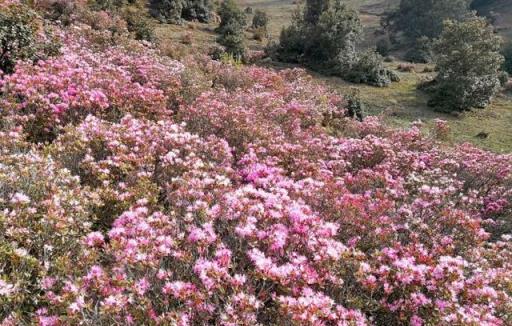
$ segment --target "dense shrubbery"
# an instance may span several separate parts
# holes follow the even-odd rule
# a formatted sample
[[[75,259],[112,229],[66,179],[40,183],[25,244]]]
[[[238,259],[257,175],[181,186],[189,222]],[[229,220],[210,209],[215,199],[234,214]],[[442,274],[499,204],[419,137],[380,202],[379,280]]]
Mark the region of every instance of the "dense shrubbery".
[[[433,48],[432,50],[433,41],[429,38],[424,36],[415,40],[410,50],[405,53],[405,60],[412,62],[419,63],[429,63],[433,61]]]
[[[227,65],[201,57],[180,63],[161,57],[157,51],[125,38],[109,44],[88,26],[77,24],[60,32],[63,55],[34,64],[18,63],[14,74],[1,78],[0,169],[0,322],[4,325],[154,325],[510,325],[512,319],[512,156],[488,153],[465,144],[453,148],[438,144],[436,139],[446,137],[448,126],[441,120],[430,134],[421,133],[419,124],[404,130],[387,129],[377,118],[352,119],[357,102],[341,97],[314,82],[303,70],[273,71],[261,68]]]
[[[209,0],[151,0],[151,12],[153,16],[163,22],[179,24],[184,20],[196,20],[202,22],[207,22],[211,19],[211,15],[213,7]]]
[[[365,83],[377,86],[386,86],[392,81],[388,76],[392,73],[383,67],[382,58],[375,51],[360,53],[356,50],[356,46],[362,35],[362,26],[357,13],[342,2],[337,0],[331,2],[326,0],[318,1],[308,1],[303,13],[297,13],[294,17],[292,25],[282,30],[280,37],[280,43],[276,48],[277,59],[288,62],[301,62],[321,71],[340,76],[351,81]]]
[[[219,9],[219,14],[221,21],[219,26],[215,31],[221,35],[217,38],[217,42],[224,47],[225,51],[239,60],[243,58],[245,53],[245,38],[244,31],[247,23],[245,14],[236,4],[233,0],[224,0]]]
[[[389,37],[385,37],[378,40],[376,44],[376,52],[383,56],[388,56],[391,50],[392,46]]]
[[[489,104],[491,99],[497,92],[501,86],[499,73],[504,59],[499,52],[501,47],[501,39],[492,30],[483,18],[475,18],[466,22],[456,22],[448,21],[439,39],[434,45],[438,74],[431,88],[433,94],[429,104],[443,111],[462,111],[474,108],[484,108]]]
[[[389,14],[385,19],[386,24],[392,32],[403,32],[405,36],[413,41],[421,37],[427,37],[431,39],[437,38],[441,33],[443,29],[443,22],[448,19],[455,20],[463,20],[470,17],[470,0],[442,0],[434,1],[412,0],[401,0],[400,5],[397,10]]]
[[[52,37],[45,28],[41,26],[41,22],[37,14],[29,8],[15,3],[12,3],[0,8],[0,71],[11,74],[17,61],[43,59],[58,52],[59,46],[57,42],[53,43]]]

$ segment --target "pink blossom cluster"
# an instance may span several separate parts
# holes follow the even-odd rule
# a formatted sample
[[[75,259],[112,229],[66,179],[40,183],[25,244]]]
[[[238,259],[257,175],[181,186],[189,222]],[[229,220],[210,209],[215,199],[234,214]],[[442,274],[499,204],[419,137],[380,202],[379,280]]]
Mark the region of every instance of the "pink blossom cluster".
[[[89,39],[70,33],[61,37],[65,43],[60,56],[34,64],[27,62],[18,64],[15,73],[4,77],[0,84],[3,96],[1,103],[5,110],[38,137],[45,134],[55,134],[61,126],[71,122],[76,123],[89,114],[94,114],[108,120],[118,119],[125,114],[140,115],[149,117],[168,116],[178,100],[177,94],[180,89],[180,75],[183,70],[183,64],[157,56],[153,50],[140,45],[135,45],[135,49],[128,51],[130,44],[108,48],[102,51],[95,50],[87,46]]]
[[[345,117],[344,98],[315,83],[301,70],[274,71],[255,67],[234,67],[199,58],[181,63],[162,58],[156,50],[130,42],[109,46],[86,43],[88,30],[72,25],[71,30],[62,32],[63,50],[61,56],[35,64],[20,62],[14,74],[2,77],[1,113],[5,122],[0,127],[0,320],[5,324],[72,325],[76,324],[179,325],[512,325],[512,178],[512,156],[493,154],[466,144],[450,147],[438,142],[436,132],[424,135],[416,125],[404,130],[389,129],[375,117],[359,122]],[[448,132],[445,124],[438,121],[438,129]]]

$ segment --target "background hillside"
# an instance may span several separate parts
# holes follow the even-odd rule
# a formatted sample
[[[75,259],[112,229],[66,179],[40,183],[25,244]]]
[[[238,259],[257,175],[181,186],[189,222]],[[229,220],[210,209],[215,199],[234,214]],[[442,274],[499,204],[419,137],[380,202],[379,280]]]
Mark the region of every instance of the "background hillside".
[[[277,38],[282,27],[286,25],[290,20],[292,14],[299,2],[295,0],[238,0],[239,6],[244,7],[249,6],[267,11],[270,17],[270,31],[273,37]],[[374,37],[374,33],[380,25],[380,18],[384,12],[388,11],[399,5],[400,0],[349,0],[348,2],[355,8],[360,9],[361,17],[366,29],[366,45],[370,45]],[[507,41],[512,39],[512,1],[506,0],[476,0],[472,6],[481,14],[492,18],[495,25],[500,34],[505,37]]]

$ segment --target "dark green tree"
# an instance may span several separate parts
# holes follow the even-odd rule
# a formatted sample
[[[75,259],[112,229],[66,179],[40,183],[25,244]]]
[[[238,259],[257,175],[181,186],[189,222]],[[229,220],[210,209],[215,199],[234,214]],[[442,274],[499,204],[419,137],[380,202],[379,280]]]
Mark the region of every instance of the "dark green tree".
[[[220,26],[215,30],[220,34],[216,41],[225,48],[226,52],[232,55],[237,59],[242,59],[245,53],[245,39],[244,32],[246,24],[246,15],[236,4],[233,0],[225,0],[221,5],[218,12],[221,19]]]
[[[304,11],[303,19],[306,24],[316,25],[319,20],[321,15],[329,8],[330,4],[330,0],[307,0]]]
[[[246,21],[247,19],[246,15],[237,5],[233,0],[224,0],[220,6],[218,13],[220,17],[220,22],[219,26],[215,31],[223,35],[225,29],[233,30],[234,29],[244,29],[247,23]]]
[[[266,29],[269,21],[268,17],[265,11],[264,11],[257,9],[254,14],[251,27],[254,28],[262,28]]]
[[[151,7],[150,11],[153,16],[162,22],[169,23],[179,24],[183,22],[183,20],[196,20],[202,22],[208,22],[211,17],[211,13],[213,9],[210,0],[150,0]]]
[[[338,66],[338,69],[344,70],[346,68],[341,66],[350,66],[355,62],[357,57],[356,46],[362,35],[362,26],[357,12],[349,8],[341,1],[334,1],[332,5],[322,13],[316,25],[309,27],[304,48],[304,55],[314,64],[322,63],[328,66],[326,67]]]
[[[152,15],[160,21],[165,23],[169,23],[178,24],[182,22],[182,12],[185,5],[185,0],[151,0],[151,10]]]
[[[438,75],[431,89],[432,97],[429,104],[442,111],[464,111],[473,108],[483,108],[487,106],[500,87],[499,73],[504,60],[500,52],[501,38],[495,34],[491,26],[482,18],[475,17],[464,22],[450,21],[445,21],[444,29],[438,41],[436,41],[433,48],[438,71]]]
[[[280,43],[275,52],[278,59],[289,62],[302,62],[315,69],[323,72],[340,76],[351,81],[366,83],[378,86],[384,86],[392,82],[391,77],[396,80],[395,76],[382,66],[382,57],[373,51],[361,53],[357,50],[357,44],[362,38],[362,26],[357,12],[350,8],[342,0],[333,0],[329,2],[313,0],[307,2],[304,12],[295,14],[291,25],[281,31]]]
[[[212,3],[208,0],[189,0],[185,2],[185,4],[182,13],[182,17],[186,20],[196,20],[204,23],[208,22],[211,18],[212,8]]]

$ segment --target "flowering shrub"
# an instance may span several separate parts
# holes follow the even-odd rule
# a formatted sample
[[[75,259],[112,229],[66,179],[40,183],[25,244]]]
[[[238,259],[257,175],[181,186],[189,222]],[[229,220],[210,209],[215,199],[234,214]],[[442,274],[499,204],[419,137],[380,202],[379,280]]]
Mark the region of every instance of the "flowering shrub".
[[[178,99],[175,95],[179,90],[179,75],[183,69],[180,63],[157,58],[149,48],[145,54],[138,52],[130,52],[120,47],[115,47],[102,52],[97,52],[85,46],[87,40],[69,37],[67,46],[62,49],[63,55],[53,59],[38,62],[35,66],[29,62],[18,65],[14,74],[5,77],[2,82],[3,104],[11,114],[20,116],[20,122],[28,128],[35,140],[44,140],[50,135],[58,133],[60,126],[70,122],[77,122],[92,113],[110,120],[118,119],[126,113],[151,117],[166,116],[171,112],[171,104]],[[139,52],[145,49],[139,47]]]
[[[434,131],[423,134],[416,124],[405,130],[388,129],[374,116],[357,122],[345,116],[345,99],[314,83],[300,70],[271,71],[263,68],[234,66],[199,58],[178,62],[163,58],[148,45],[129,42],[113,45],[89,43],[90,30],[82,25],[73,25],[59,35],[64,45],[61,56],[34,64],[19,62],[13,75],[2,76],[0,141],[0,319],[4,325],[36,324],[41,325],[107,324],[211,325],[511,325],[512,317],[512,156],[492,154],[469,145],[447,147],[437,141],[447,136],[448,125],[439,120]]]
[[[67,170],[59,168],[53,159],[32,152],[1,155],[0,174],[0,257],[0,316],[4,318],[9,315],[18,317],[22,321],[39,305],[42,299],[41,295],[54,277],[70,277],[76,271],[70,271],[69,267],[76,264],[77,255],[82,252],[81,240],[89,232],[95,220],[92,208],[99,203],[99,198],[80,186],[78,177],[72,176]]]

